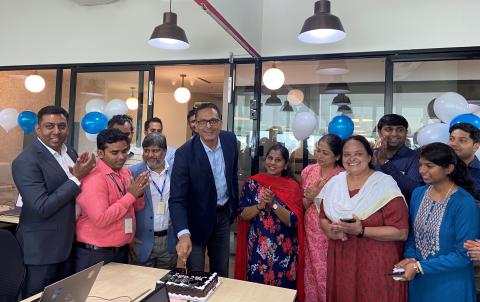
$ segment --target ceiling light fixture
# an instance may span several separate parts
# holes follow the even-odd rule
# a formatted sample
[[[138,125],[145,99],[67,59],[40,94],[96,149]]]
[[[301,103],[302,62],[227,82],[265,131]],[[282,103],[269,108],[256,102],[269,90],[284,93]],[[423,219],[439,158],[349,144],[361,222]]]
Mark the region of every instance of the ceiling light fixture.
[[[174,93],[174,97],[177,102],[182,103],[186,103],[190,100],[191,94],[189,90],[185,87],[184,86],[184,80],[186,76],[185,74],[181,74],[180,77],[182,78],[182,82],[181,87],[177,88]]]
[[[336,106],[343,105],[350,105],[351,103],[351,102],[348,96],[347,97],[344,93],[340,93],[336,96],[335,96],[332,102],[332,105],[338,105]]]
[[[293,112],[294,110],[292,106],[291,106],[289,101],[286,100],[283,105],[281,109],[280,110],[284,112]]]
[[[37,71],[34,72],[34,73],[30,75],[25,78],[24,84],[27,90],[33,93],[37,93],[42,91],[45,87],[45,80],[40,75],[39,76]]]
[[[314,15],[306,19],[298,37],[299,40],[305,43],[316,44],[320,44],[333,43],[341,40],[345,38],[346,34],[339,18],[337,16],[330,14],[330,1],[326,0],[320,0],[315,2]]]
[[[353,112],[350,106],[346,105],[342,105],[338,107],[337,112],[338,113],[342,113],[347,115],[348,114],[352,114]]]
[[[171,0],[170,1],[170,11],[163,14],[163,24],[156,26],[148,42],[151,46],[163,49],[173,50],[186,49],[190,47],[189,43],[184,30],[177,25],[177,14],[171,12]]]
[[[340,60],[336,61],[320,61],[316,70],[316,73],[324,75],[343,75],[349,72],[349,70],[344,60]]]
[[[298,89],[293,89],[289,91],[287,95],[287,100],[293,105],[299,105],[303,102],[304,98],[304,94],[302,90]]]
[[[283,86],[283,85],[285,81],[285,76],[283,72],[279,69],[275,67],[277,66],[273,63],[271,68],[268,69],[263,75],[263,82],[266,87],[271,90],[276,90]]]
[[[131,96],[126,100],[126,104],[129,110],[137,110],[139,105],[138,99],[135,97],[134,96],[134,91],[135,87],[130,87],[131,91]]]
[[[271,92],[271,96],[267,98],[266,102],[265,100],[265,105],[268,106],[281,106],[282,104],[281,99],[277,96],[277,92],[273,91]]]
[[[336,82],[338,83],[333,82],[332,83],[328,83],[324,93],[331,94],[342,94],[351,93],[351,91],[349,85],[345,82]]]

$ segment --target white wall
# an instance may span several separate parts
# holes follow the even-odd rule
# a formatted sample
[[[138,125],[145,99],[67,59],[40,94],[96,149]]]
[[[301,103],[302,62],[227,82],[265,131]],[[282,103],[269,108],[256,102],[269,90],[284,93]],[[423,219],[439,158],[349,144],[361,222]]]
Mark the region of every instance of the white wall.
[[[262,56],[267,56],[338,53],[415,49],[453,47],[480,46],[480,38],[478,31],[480,24],[478,16],[480,9],[480,1],[474,0],[459,0],[455,1],[447,0],[366,0],[359,1],[351,0],[331,0],[332,13],[340,18],[347,33],[347,38],[337,43],[329,45],[310,45],[300,42],[297,38],[305,19],[314,14],[314,1],[264,0],[263,15]]]
[[[71,63],[118,62],[178,60],[221,58],[228,58],[230,50],[235,54],[244,54],[244,50],[209,16],[192,0],[176,0],[172,2],[172,11],[178,14],[178,23],[185,31],[191,45],[190,49],[179,51],[162,50],[148,46],[147,41],[155,27],[163,22],[163,12],[168,10],[168,0],[121,0],[113,4],[98,6],[80,6],[71,0],[0,0],[0,35],[1,39],[0,56],[0,66],[15,65]]]

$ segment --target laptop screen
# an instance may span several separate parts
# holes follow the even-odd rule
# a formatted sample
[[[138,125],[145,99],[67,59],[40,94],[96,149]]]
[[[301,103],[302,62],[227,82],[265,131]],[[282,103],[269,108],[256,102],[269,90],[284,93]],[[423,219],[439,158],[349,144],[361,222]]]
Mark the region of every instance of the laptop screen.
[[[152,292],[141,300],[140,302],[170,302],[166,287],[163,283],[162,285],[157,285],[158,287]]]

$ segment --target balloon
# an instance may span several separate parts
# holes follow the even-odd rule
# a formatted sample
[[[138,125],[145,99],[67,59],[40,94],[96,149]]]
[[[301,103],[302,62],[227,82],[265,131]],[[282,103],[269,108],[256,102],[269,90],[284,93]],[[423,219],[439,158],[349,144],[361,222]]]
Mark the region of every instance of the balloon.
[[[451,127],[456,124],[461,123],[467,123],[472,125],[480,129],[480,117],[470,113],[466,114],[463,114],[456,117],[451,121],[450,126]]]
[[[22,111],[18,116],[17,121],[19,125],[23,130],[26,133],[30,133],[34,130],[35,126],[38,122],[37,114],[31,111]]]
[[[440,123],[441,123],[441,120],[439,119],[433,118],[435,119],[428,119],[427,124]]]
[[[470,104],[469,102],[468,107],[468,112],[470,113],[474,113],[480,111],[480,106],[476,104]]]
[[[453,118],[461,114],[468,113],[468,103],[464,97],[457,93],[453,92],[447,92],[436,98],[434,105],[434,111],[437,117],[445,123],[449,124]]]
[[[293,134],[297,140],[303,140],[309,137],[313,132],[317,126],[317,120],[315,114],[309,111],[307,112],[300,112],[296,114],[294,120],[292,124]]]
[[[447,143],[449,139],[449,125],[442,123],[432,123],[434,124],[429,124],[423,127],[418,130],[417,140],[419,145],[422,146],[435,142]]]
[[[103,113],[105,109],[106,103],[103,99],[98,98],[94,98],[92,99],[86,103],[86,113],[93,112],[98,112]]]
[[[352,135],[354,128],[354,124],[350,117],[349,117],[345,115],[338,115],[333,118],[330,122],[328,126],[328,133],[331,134],[335,134],[341,138],[343,140],[347,138]]]
[[[3,127],[6,132],[8,132],[12,129],[18,125],[18,114],[17,110],[16,110],[12,108],[6,108],[1,111],[0,112],[0,126]]]
[[[127,114],[128,110],[128,108],[124,100],[118,99],[112,99],[112,100],[108,102],[104,110],[104,114],[106,115],[108,119],[111,119],[114,115],[118,115]]]
[[[304,99],[304,94],[302,90],[298,89],[293,89],[288,92],[287,99],[290,103],[292,105],[298,105],[302,103]]]
[[[98,133],[96,134],[91,134],[86,132],[85,135],[87,139],[88,140],[92,142],[96,142],[97,140]]]
[[[92,134],[96,134],[107,127],[108,120],[106,116],[104,114],[97,112],[90,112],[85,115],[82,119],[81,124],[85,132]]]

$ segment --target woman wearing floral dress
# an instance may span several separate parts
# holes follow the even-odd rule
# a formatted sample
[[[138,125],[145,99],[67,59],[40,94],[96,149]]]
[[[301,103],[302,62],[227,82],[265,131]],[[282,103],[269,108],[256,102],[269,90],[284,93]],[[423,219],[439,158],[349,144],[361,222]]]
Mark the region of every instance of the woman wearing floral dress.
[[[328,239],[320,227],[319,212],[319,205],[314,203],[315,198],[323,187],[331,178],[344,170],[338,165],[340,159],[342,147],[342,140],[336,135],[329,134],[324,136],[317,142],[315,153],[317,163],[309,165],[302,171],[301,178],[301,184],[304,191],[304,197],[303,202],[306,210],[305,215],[305,266],[304,270],[305,290],[305,300],[311,302],[326,302],[327,257],[328,243]]]
[[[300,186],[290,175],[288,150],[280,144],[275,144],[268,150],[265,162],[266,173],[253,176],[246,181],[243,187],[239,208],[239,217],[235,271],[235,277],[239,279],[281,287],[296,289],[299,301],[304,301],[303,284],[303,213],[302,194]]]

